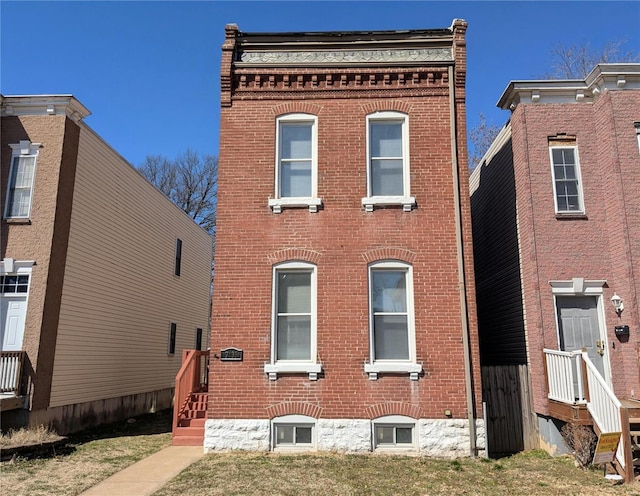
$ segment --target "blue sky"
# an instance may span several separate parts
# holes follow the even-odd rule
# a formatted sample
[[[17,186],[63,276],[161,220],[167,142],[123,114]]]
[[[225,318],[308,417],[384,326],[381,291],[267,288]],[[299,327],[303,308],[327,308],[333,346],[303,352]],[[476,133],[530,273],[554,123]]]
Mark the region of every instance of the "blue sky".
[[[225,24],[235,22],[243,32],[427,29],[449,27],[454,18],[463,18],[470,24],[467,33],[467,115],[469,127],[476,125],[480,112],[499,125],[508,120],[508,112],[497,109],[494,105],[511,79],[538,79],[548,71],[550,51],[558,42],[566,45],[587,43],[596,48],[608,41],[627,40],[625,49],[640,51],[640,2],[586,1],[489,2],[479,1],[303,1],[139,1],[45,1],[0,1],[0,92],[5,95],[71,93],[93,112],[85,121],[134,166],[140,165],[148,153],[171,157],[189,148],[201,153],[217,154],[219,127],[219,81],[220,53]]]

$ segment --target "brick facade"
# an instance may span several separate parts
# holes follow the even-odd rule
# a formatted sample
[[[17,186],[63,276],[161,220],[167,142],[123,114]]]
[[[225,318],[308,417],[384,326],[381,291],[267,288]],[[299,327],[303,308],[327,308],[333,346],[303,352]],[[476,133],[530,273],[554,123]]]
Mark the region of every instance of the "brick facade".
[[[255,66],[240,62],[242,49],[259,40],[275,51],[311,40],[333,49],[337,33],[264,35],[243,33],[228,25],[222,60],[222,99],[216,259],[212,320],[209,419],[269,419],[284,415],[299,414],[322,419],[372,419],[385,415],[402,415],[418,419],[464,419],[481,417],[479,369],[468,194],[464,91],[465,69],[464,22],[458,21],[450,29],[410,33],[345,33],[346,43],[334,50],[384,48],[391,40],[399,46],[450,46],[455,55],[450,62],[426,64],[338,64],[282,66]],[[368,263],[395,259],[413,266],[417,360],[425,372],[415,382],[406,374],[380,374],[377,380],[370,380],[363,367],[369,359]],[[263,369],[271,354],[272,276],[274,264],[293,260],[311,262],[317,267],[317,360],[323,367],[318,380],[309,380],[307,374],[280,374],[272,381]],[[366,194],[366,116],[387,109],[408,114],[409,126],[411,194],[418,204],[410,212],[397,205],[366,212],[360,201]],[[288,113],[306,113],[318,117],[318,195],[323,205],[316,214],[302,208],[286,208],[278,215],[269,208],[268,199],[274,197],[276,118]],[[214,354],[228,346],[245,350],[243,362],[220,362]],[[470,355],[471,374],[465,377],[464,354]],[[469,340],[470,353],[466,348],[463,332]],[[468,378],[473,389],[468,399]],[[461,207],[455,202],[459,191]]]
[[[480,329],[482,355],[485,365],[506,365],[513,362],[500,362],[500,354],[508,355],[510,343],[526,342],[526,359],[529,369],[533,410],[540,417],[541,438],[549,446],[562,441],[545,432],[550,415],[549,388],[545,368],[544,349],[563,350],[557,314],[557,296],[563,294],[552,286],[563,284],[571,288],[563,295],[582,298],[586,295],[595,301],[598,320],[593,346],[598,347],[603,360],[604,377],[620,400],[640,398],[640,334],[638,299],[640,280],[640,154],[637,131],[640,124],[640,64],[600,64],[582,81],[514,81],[507,87],[498,105],[512,111],[510,120],[471,177],[475,252],[485,254],[475,264],[484,268],[478,274]],[[563,142],[576,147],[583,206],[575,212],[563,212],[555,208],[550,146]],[[513,208],[517,239],[495,236],[490,197],[502,193],[501,198],[514,198],[501,204],[503,209]],[[498,306],[492,307],[490,296],[506,292],[499,279],[492,279],[491,262],[497,271],[506,272],[505,265],[513,265],[520,283],[520,288],[511,287]],[[499,332],[482,317],[491,310],[513,319],[504,319]],[[610,301],[615,293],[623,298],[624,310],[619,316]],[[614,329],[617,325],[629,325],[629,336],[617,337]],[[490,252],[500,252],[503,265],[498,269],[499,260],[491,259]],[[584,290],[583,283],[592,285],[591,293]]]

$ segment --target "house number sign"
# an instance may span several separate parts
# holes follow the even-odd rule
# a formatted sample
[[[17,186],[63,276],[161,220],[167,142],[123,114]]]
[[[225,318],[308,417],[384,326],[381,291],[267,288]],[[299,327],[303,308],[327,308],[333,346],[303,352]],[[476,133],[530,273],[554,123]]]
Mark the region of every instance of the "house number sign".
[[[243,361],[243,350],[232,347],[221,350],[220,355],[220,361]]]

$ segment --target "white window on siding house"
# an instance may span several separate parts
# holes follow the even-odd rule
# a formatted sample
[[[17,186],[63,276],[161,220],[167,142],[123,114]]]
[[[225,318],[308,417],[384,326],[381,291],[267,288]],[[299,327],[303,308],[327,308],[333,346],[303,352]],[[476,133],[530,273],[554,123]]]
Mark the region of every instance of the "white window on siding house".
[[[367,116],[367,196],[361,200],[366,211],[373,211],[374,206],[402,206],[404,211],[410,211],[415,204],[415,198],[410,196],[409,151],[409,130],[408,115],[397,112],[379,112]]]
[[[321,367],[316,361],[316,324],[317,320],[316,309],[316,265],[304,262],[287,262],[273,267],[271,355],[270,363],[265,364],[265,371],[271,380],[276,380],[278,373],[308,373],[311,380],[316,380]]]
[[[4,218],[9,219],[22,219],[27,220],[30,218],[33,195],[33,189],[36,167],[36,162],[40,144],[33,144],[28,141],[20,141],[20,144],[11,144],[12,152],[11,164],[9,173],[6,200],[4,208]]]
[[[369,265],[369,289],[370,363],[365,364],[365,372],[369,374],[369,378],[373,380],[378,379],[378,373],[409,373],[412,380],[417,380],[422,369],[421,365],[416,363],[413,292],[413,274],[411,265],[395,261],[384,261]]]
[[[272,420],[272,446],[274,450],[306,450],[313,449],[316,445],[316,419],[302,415],[289,415],[281,417],[277,417]]]
[[[416,450],[417,430],[416,421],[410,417],[400,416],[388,416],[376,419],[372,422],[374,445],[374,450],[396,450],[400,449],[409,450]]]
[[[557,214],[583,214],[584,210],[582,190],[578,157],[578,151],[576,146],[550,146],[550,152],[554,192],[555,210]]]
[[[281,213],[282,208],[308,207],[310,212],[316,212],[322,201],[317,196],[317,117],[309,114],[289,114],[276,119],[276,158],[275,197],[269,200],[269,205],[275,213]]]

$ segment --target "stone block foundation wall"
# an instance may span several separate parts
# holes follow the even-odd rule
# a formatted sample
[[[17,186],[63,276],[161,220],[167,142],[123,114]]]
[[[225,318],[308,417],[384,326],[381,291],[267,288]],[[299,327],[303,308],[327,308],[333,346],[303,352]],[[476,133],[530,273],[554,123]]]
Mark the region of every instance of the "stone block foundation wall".
[[[206,453],[233,450],[266,452],[272,450],[271,433],[271,421],[263,419],[207,419],[205,426],[204,449]],[[418,446],[413,452],[423,455],[442,458],[457,458],[470,456],[469,422],[465,419],[420,419],[416,421]],[[372,421],[364,419],[317,419],[315,449],[310,447],[310,451],[348,453],[367,453],[373,450]],[[477,446],[482,453],[485,448],[484,420],[476,419]],[[405,454],[408,450],[398,450]]]

